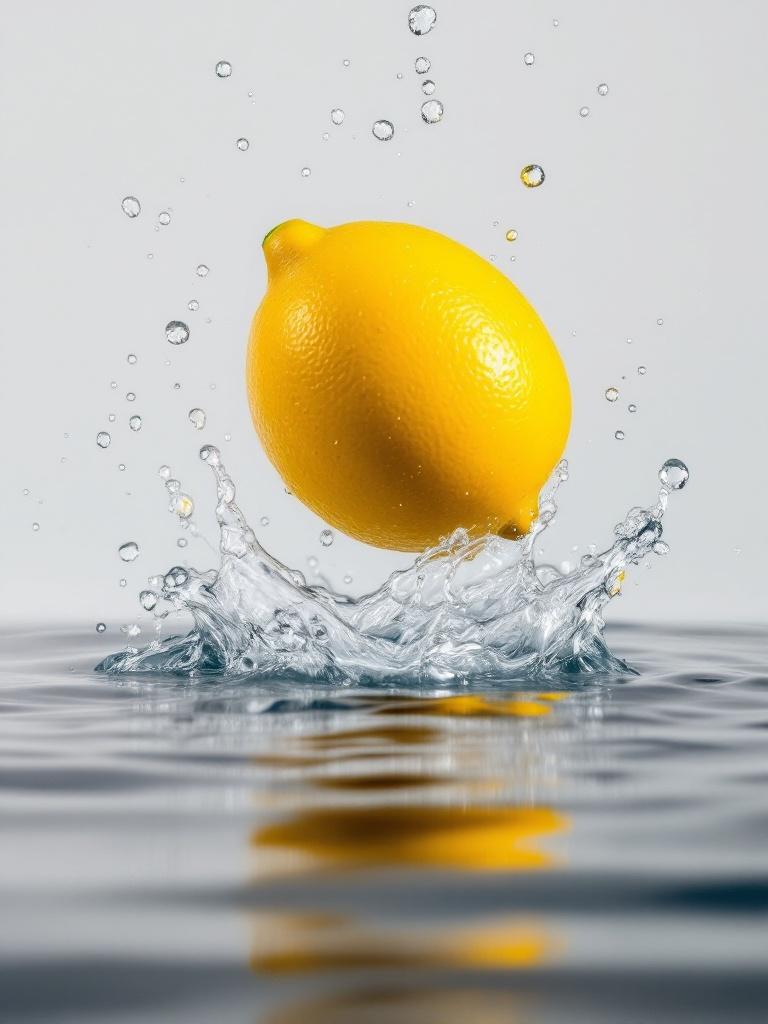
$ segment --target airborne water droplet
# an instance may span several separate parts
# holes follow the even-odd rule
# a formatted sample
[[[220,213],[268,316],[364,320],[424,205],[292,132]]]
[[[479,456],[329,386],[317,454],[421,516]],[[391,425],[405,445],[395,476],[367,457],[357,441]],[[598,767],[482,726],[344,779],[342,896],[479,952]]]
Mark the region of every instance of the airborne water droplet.
[[[615,387],[609,387],[605,392],[605,396],[606,400],[612,403],[618,400],[619,394],[619,390]]]
[[[260,520],[260,524],[263,528],[264,527],[268,526],[270,523],[270,519],[266,516],[262,516]]]
[[[333,532],[329,529],[324,529],[320,534],[319,538],[321,545],[325,547],[329,547],[333,544],[334,540]]]
[[[204,410],[200,408],[194,408],[189,410],[188,417],[193,426],[198,430],[201,430],[205,427],[207,418]]]
[[[635,413],[637,410],[637,405],[631,402],[628,406],[628,411],[631,413]]]
[[[645,375],[647,371],[647,367],[643,365],[639,365],[637,369],[638,374],[642,376],[643,375]]]
[[[427,5],[418,5],[411,9],[408,16],[408,24],[410,31],[414,34],[419,36],[427,34],[434,26],[437,19],[437,15],[434,9]]]
[[[238,138],[236,143],[238,150],[245,152],[249,149],[250,144],[248,139],[244,137]]]
[[[227,60],[221,60],[216,64],[215,69],[216,75],[221,78],[226,78],[231,76],[232,72],[232,65]]]
[[[137,357],[135,354],[131,353],[127,355],[127,360],[128,364],[133,365],[137,364]]]
[[[139,548],[136,542],[131,541],[125,543],[119,547],[118,552],[121,559],[125,562],[132,562],[139,556]]]
[[[609,91],[609,86],[605,83],[600,83],[597,87],[597,91],[600,96],[606,96]]]
[[[32,528],[34,532],[35,532],[39,531],[40,527],[39,523],[37,522],[33,522],[32,524]]]
[[[579,116],[584,118],[588,116],[590,112],[590,108],[587,106],[582,106],[579,110]]]
[[[421,106],[421,116],[423,121],[428,124],[434,124],[441,121],[444,113],[444,108],[442,103],[438,100],[428,100]]]
[[[517,229],[509,228],[505,234],[506,240],[512,242],[516,240],[518,236]]]
[[[372,133],[374,137],[381,141],[387,141],[391,140],[394,134],[394,126],[389,120],[376,120],[372,127]]]
[[[689,477],[689,471],[687,466],[679,459],[672,458],[666,461],[659,471],[659,478],[663,486],[671,490],[681,490],[686,484]]]
[[[339,108],[335,108],[331,110],[330,117],[333,124],[338,126],[342,124],[344,120],[345,115],[343,109]]]
[[[529,67],[534,65],[535,60],[535,56],[533,52],[526,52],[524,55],[524,64]]]
[[[96,442],[99,447],[103,449],[108,448],[111,442],[111,436],[107,431],[102,431],[97,433]]]
[[[194,510],[194,502],[190,496],[182,493],[177,495],[172,502],[172,510],[182,519],[188,519],[192,514]]]
[[[422,82],[422,92],[426,95],[432,95],[434,92],[436,87],[434,81],[427,79]]]
[[[528,188],[535,188],[540,186],[545,180],[545,173],[542,167],[536,164],[530,164],[523,167],[520,173],[520,177],[523,184]]]
[[[126,196],[121,203],[122,210],[131,219],[138,217],[141,211],[141,206],[140,202],[136,197],[130,196]]]
[[[135,401],[136,396],[135,393],[128,391],[125,396],[127,401],[131,402]]]
[[[167,211],[162,211],[158,216],[159,223],[163,226],[167,226],[171,221],[171,214]]]
[[[140,415],[135,415],[129,418],[129,426],[132,431],[137,432],[141,429],[142,425],[142,419]]]
[[[616,431],[614,436],[618,440],[622,440],[626,437],[624,431],[620,429]]]
[[[431,62],[427,57],[417,57],[414,64],[415,70],[417,74],[423,74],[429,71],[431,67]]]
[[[311,174],[311,168],[310,168],[306,166],[301,169],[301,176],[306,178],[310,176]]]
[[[199,303],[197,299],[193,299],[188,302],[187,308],[191,311],[197,311],[199,308]]]
[[[196,275],[202,278],[207,276],[209,272],[209,267],[204,264],[199,264],[196,268]]]
[[[156,606],[158,598],[156,593],[151,590],[142,590],[139,595],[139,599],[140,603],[144,609],[150,611]]]
[[[106,627],[105,623],[101,622],[100,622],[96,624],[96,630],[98,633],[102,633],[106,631]]]
[[[165,331],[168,342],[173,345],[180,345],[186,343],[190,335],[189,327],[183,321],[173,320],[166,325]]]

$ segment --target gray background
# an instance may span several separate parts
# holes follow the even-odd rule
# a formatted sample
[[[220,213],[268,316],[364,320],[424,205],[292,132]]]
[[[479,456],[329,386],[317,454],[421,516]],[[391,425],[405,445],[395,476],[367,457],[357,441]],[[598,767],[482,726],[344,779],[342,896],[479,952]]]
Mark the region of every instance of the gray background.
[[[313,554],[335,584],[350,572],[359,591],[408,559],[339,537],[327,552],[319,546],[320,522],[285,493],[252,431],[244,393],[243,356],[249,321],[265,287],[260,238],[276,222],[295,215],[328,225],[358,218],[409,220],[441,230],[496,260],[533,301],[569,365],[575,400],[570,479],[562,494],[562,517],[547,548],[558,561],[610,541],[613,525],[631,505],[653,501],[659,463],[672,454],[688,461],[693,477],[668,514],[669,557],[635,573],[610,613],[616,618],[763,619],[767,561],[763,527],[766,487],[763,459],[765,373],[766,85],[767,6],[759,2],[529,2],[436,0],[438,24],[420,40],[407,31],[408,3],[233,0],[211,4],[137,0],[124,8],[95,1],[6,3],[0,67],[2,362],[0,378],[3,498],[0,508],[0,599],[4,619],[122,621],[136,617],[136,593],[147,575],[186,559],[201,568],[216,561],[202,539],[180,552],[156,468],[167,461],[198,501],[200,529],[211,538],[213,487],[196,453],[203,440],[221,444],[251,523],[271,517],[259,536],[275,554],[302,569]],[[428,55],[446,117],[437,127],[420,122],[421,84],[412,63]],[[168,346],[162,328],[173,317],[188,320],[192,338],[182,349]],[[518,170],[530,161],[542,163],[548,178],[539,190],[523,189]],[[370,125],[383,116],[396,124],[392,143],[374,140]],[[140,559],[123,567],[116,547],[130,538],[142,545]],[[129,221],[119,204],[127,193],[141,198],[143,214]],[[186,419],[193,405],[208,411],[208,429],[198,434]],[[231,79],[217,79],[213,65],[224,57],[234,65]],[[343,127],[332,126],[329,113],[337,105],[347,112]],[[114,435],[107,452],[94,444],[101,428]],[[158,212],[172,210],[172,224],[155,230]],[[622,393],[613,407],[602,396],[611,384]],[[133,412],[145,419],[140,434],[127,428]],[[194,273],[200,261],[212,268],[204,281]],[[514,245],[503,240],[508,226],[520,231]],[[234,146],[240,135],[251,140],[246,154]]]

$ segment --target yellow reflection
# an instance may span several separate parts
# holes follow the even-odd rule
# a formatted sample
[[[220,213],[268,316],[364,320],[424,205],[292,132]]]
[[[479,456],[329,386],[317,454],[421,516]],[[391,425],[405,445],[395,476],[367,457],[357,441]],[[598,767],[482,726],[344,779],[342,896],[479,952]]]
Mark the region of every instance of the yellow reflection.
[[[399,969],[450,968],[455,969],[500,970],[527,968],[541,964],[557,950],[557,943],[539,926],[515,919],[484,921],[471,924],[415,926],[409,922],[407,927],[373,927],[348,919],[322,915],[256,914],[253,920],[254,941],[251,957],[251,969],[270,974],[304,973],[331,970],[390,968]]]
[[[264,1018],[264,1024],[390,1024],[394,1021],[406,1024],[417,1020],[421,1024],[517,1024],[530,1018],[520,1016],[520,1000],[515,994],[504,991],[480,990],[456,990],[452,988],[422,988],[412,991],[404,991],[400,985],[396,990],[370,988],[350,993],[340,993],[302,1000],[284,1008],[279,1008]]]
[[[342,731],[304,737],[305,743],[318,747],[355,747],[369,744],[421,745],[441,737],[439,730],[424,726],[401,726],[395,727],[378,726]]]
[[[510,699],[489,699],[485,697],[473,695],[461,695],[427,699],[410,699],[384,706],[378,710],[378,714],[396,715],[411,714],[464,717],[510,717],[533,718],[551,714],[551,704],[564,698],[565,694],[548,692],[532,694],[516,694]]]
[[[432,806],[374,806],[304,808],[286,821],[260,827],[252,834],[252,844],[256,849],[281,848],[305,855],[315,861],[336,867],[361,867],[386,865],[436,867],[470,870],[525,870],[548,868],[552,863],[552,855],[536,847],[537,838],[565,829],[567,819],[548,808]]]

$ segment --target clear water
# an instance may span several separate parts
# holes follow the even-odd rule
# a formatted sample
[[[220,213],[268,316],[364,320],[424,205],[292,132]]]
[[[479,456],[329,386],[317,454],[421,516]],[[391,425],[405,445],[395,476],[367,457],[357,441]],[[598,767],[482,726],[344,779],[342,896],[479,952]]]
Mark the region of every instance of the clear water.
[[[609,648],[638,674],[587,674],[545,686],[496,681],[338,686],[337,682],[93,673],[93,665],[109,651],[110,639],[89,631],[5,633],[0,671],[0,865],[0,1020],[14,1022],[329,1024],[400,1022],[504,1024],[716,1024],[764,1021],[768,984],[767,920],[768,640],[765,629],[608,628]]]
[[[493,535],[472,538],[461,529],[419,557],[410,568],[394,573],[378,590],[357,600],[321,586],[309,586],[301,573],[280,563],[263,548],[236,502],[236,489],[216,447],[204,444],[199,455],[212,469],[216,485],[220,557],[218,568],[202,571],[177,565],[150,580],[151,588],[138,595],[142,608],[153,611],[158,628],[175,612],[190,613],[195,627],[188,634],[157,638],[142,648],[131,646],[102,660],[97,670],[108,673],[174,673],[232,678],[298,678],[346,685],[393,681],[411,683],[541,682],[565,676],[576,680],[594,673],[633,671],[610,651],[603,638],[603,608],[620,593],[628,568],[667,551],[662,524],[670,494],[685,487],[689,469],[678,459],[668,459],[659,471],[660,488],[654,505],[633,508],[615,528],[614,542],[602,552],[585,555],[577,568],[564,572],[535,560],[536,543],[557,515],[556,493],[569,476],[566,463],[561,461],[541,496],[537,518],[527,536],[514,541]],[[169,496],[169,508],[187,529],[194,528],[194,502],[164,464],[159,472]],[[136,558],[138,546],[131,541],[118,548],[122,558]],[[332,530],[324,530],[319,539],[326,546],[333,542]],[[130,639],[139,633],[136,625],[123,627]]]

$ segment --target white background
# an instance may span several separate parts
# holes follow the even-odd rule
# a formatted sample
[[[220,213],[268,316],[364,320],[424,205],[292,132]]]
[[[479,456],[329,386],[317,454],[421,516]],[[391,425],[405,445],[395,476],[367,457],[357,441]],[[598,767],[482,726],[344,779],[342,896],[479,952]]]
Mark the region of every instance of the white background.
[[[5,620],[120,622],[135,616],[136,594],[147,575],[187,559],[201,569],[216,562],[202,540],[181,551],[156,468],[167,461],[197,500],[201,530],[211,538],[212,481],[195,453],[203,441],[221,444],[243,506],[267,547],[301,570],[313,554],[335,584],[350,572],[359,591],[406,559],[339,537],[327,552],[317,541],[322,524],[285,493],[253,433],[245,398],[243,364],[248,325],[265,285],[259,240],[273,224],[295,215],[327,225],[360,218],[407,220],[439,229],[497,261],[534,303],[564,354],[575,392],[574,424],[568,451],[572,471],[550,552],[557,561],[610,542],[613,525],[630,506],[654,500],[657,468],[668,455],[683,458],[691,467],[690,486],[670,503],[666,535],[672,553],[634,574],[611,616],[638,619],[763,619],[766,568],[764,455],[766,370],[765,257],[768,150],[765,130],[768,6],[755,0],[618,3],[613,0],[437,1],[438,25],[421,40],[407,30],[408,3],[136,0],[130,3],[4,1],[0,58],[0,162],[2,501],[0,505],[0,607]],[[435,127],[421,123],[421,82],[412,65],[427,55],[446,117]],[[181,349],[166,344],[163,325],[176,317],[191,324],[191,340]],[[545,186],[526,191],[518,172],[529,161],[546,168]],[[378,117],[393,120],[396,137],[387,144],[372,138],[371,125]],[[129,538],[141,544],[141,558],[124,567],[116,548]],[[198,434],[186,419],[193,405],[208,412],[208,429]],[[120,211],[122,197],[139,196],[143,214],[131,221]],[[218,59],[231,60],[234,74],[223,81],[213,71]],[[155,231],[159,211],[172,210],[172,224]],[[103,428],[114,438],[105,452],[94,441]],[[330,109],[346,111],[343,127],[331,125]],[[144,417],[140,434],[127,428],[132,413]],[[602,395],[611,384],[622,394],[613,406]],[[513,245],[503,239],[509,226],[520,232]],[[194,272],[201,261],[211,268],[203,281]],[[251,141],[245,154],[234,145],[240,135]]]

